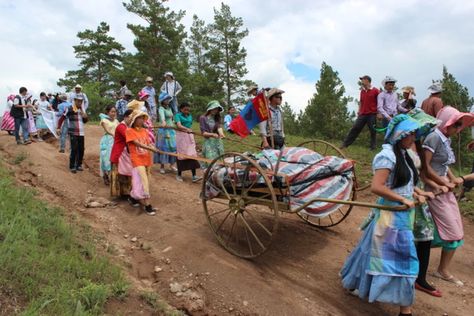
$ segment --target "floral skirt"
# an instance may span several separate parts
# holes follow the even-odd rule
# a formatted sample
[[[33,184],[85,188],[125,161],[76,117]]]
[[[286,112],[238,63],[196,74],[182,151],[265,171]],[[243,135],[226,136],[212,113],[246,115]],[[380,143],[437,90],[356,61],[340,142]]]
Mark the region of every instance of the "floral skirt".
[[[159,128],[157,134],[157,138],[156,147],[160,150],[165,152],[176,153],[176,134],[175,130],[169,129],[165,129]],[[155,153],[154,156],[154,163],[167,164],[174,164],[176,161],[176,157],[171,155]]]
[[[415,242],[429,241],[433,240],[434,236],[435,225],[430,212],[427,204],[424,204],[415,206],[415,220],[413,233]]]
[[[32,113],[28,111],[27,113],[28,119],[27,117],[28,123],[28,132],[31,134],[36,134],[37,132],[37,130],[34,117]]]
[[[213,138],[207,138],[204,140],[203,147],[203,156],[208,159],[212,160],[218,157],[223,154],[224,154],[224,146],[222,140],[223,139]]]
[[[111,164],[110,160],[111,152],[114,141],[114,137],[108,134],[106,134],[101,138],[100,145],[100,175],[103,176],[105,171],[106,172],[110,172],[111,170]]]

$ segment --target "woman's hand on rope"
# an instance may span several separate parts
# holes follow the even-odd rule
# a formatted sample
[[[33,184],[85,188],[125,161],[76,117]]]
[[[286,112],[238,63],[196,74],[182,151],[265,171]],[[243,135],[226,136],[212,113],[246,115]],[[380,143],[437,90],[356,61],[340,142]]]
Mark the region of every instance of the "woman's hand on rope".
[[[407,206],[407,210],[409,210],[415,207],[415,202],[411,200],[404,198],[402,198],[404,199],[400,202]]]

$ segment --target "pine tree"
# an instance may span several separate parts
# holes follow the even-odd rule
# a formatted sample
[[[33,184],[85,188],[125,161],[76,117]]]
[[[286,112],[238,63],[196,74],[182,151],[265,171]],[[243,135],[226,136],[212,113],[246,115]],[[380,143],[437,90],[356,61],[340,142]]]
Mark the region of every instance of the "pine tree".
[[[164,5],[167,0],[130,0],[123,3],[124,7],[144,20],[145,25],[137,24],[126,24],[135,36],[134,45],[138,51],[136,56],[139,62],[143,80],[145,76],[150,76],[157,80],[163,77],[164,71],[172,71],[180,81],[187,76],[183,73],[182,60],[180,59],[182,46],[184,40],[186,36],[183,25],[181,21],[185,14],[185,11],[174,12]]]
[[[190,94],[190,100],[192,104],[192,111],[196,118],[205,111],[206,105],[212,98],[221,101],[224,97],[223,84],[218,78],[218,74],[211,63],[209,50],[210,48],[209,27],[205,25],[205,22],[194,15],[189,37],[186,41],[186,45],[188,53],[189,68],[190,74],[190,80],[192,83],[189,88]]]
[[[214,66],[220,82],[222,83],[225,89],[225,94],[227,105],[232,104],[232,100],[236,94],[242,94],[246,91],[243,87],[243,76],[248,72],[246,68],[245,61],[247,53],[245,49],[241,45],[242,40],[248,35],[248,30],[243,28],[243,22],[242,18],[232,16],[230,7],[222,2],[220,10],[214,8],[214,21],[210,26],[210,53],[212,65]]]
[[[283,114],[283,117],[285,133],[291,135],[297,135],[301,134],[300,128],[298,123],[298,119],[296,114],[291,107],[286,101],[281,107],[281,110]]]
[[[80,59],[80,69],[66,72],[65,78],[58,80],[58,86],[65,86],[70,89],[77,83],[84,84],[94,82],[99,84],[98,89],[99,93],[103,96],[107,89],[110,88],[111,80],[111,73],[117,69],[121,64],[122,54],[125,48],[112,37],[108,35],[110,28],[106,22],[101,22],[95,31],[87,29],[77,34],[80,41],[79,45],[73,46],[76,58]]]
[[[474,99],[469,94],[468,89],[457,81],[453,74],[449,73],[446,66],[443,66],[442,76],[442,80],[438,80],[442,83],[443,91],[441,95],[444,104],[453,106],[462,112],[469,112],[470,106],[474,103]],[[457,141],[452,143],[455,150],[459,171],[464,167],[469,167],[472,160],[472,154],[465,150],[467,143],[469,143],[471,139],[470,130],[466,128],[458,137]]]
[[[331,139],[342,138],[345,134],[350,126],[349,118],[349,114],[347,110],[347,103],[351,101],[351,98],[344,96],[345,90],[341,80],[338,76],[338,72],[333,70],[331,66],[323,62],[321,67],[320,78],[316,85],[316,92],[310,100],[301,117],[301,127],[304,134],[311,137],[318,135]]]

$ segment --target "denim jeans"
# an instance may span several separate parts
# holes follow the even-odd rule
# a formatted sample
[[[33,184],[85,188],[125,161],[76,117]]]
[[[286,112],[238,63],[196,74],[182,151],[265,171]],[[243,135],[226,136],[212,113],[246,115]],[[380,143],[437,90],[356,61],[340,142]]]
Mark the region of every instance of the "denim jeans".
[[[178,114],[178,109],[177,98],[175,95],[171,100],[169,105],[170,105],[171,110],[172,110],[174,116],[177,112]]]
[[[68,121],[66,120],[64,120],[61,128],[60,143],[60,150],[65,150],[67,137],[68,135]]]
[[[15,137],[17,142],[21,141],[20,136],[20,127],[21,127],[23,135],[23,141],[29,141],[28,120],[24,118],[14,118],[15,128]]]

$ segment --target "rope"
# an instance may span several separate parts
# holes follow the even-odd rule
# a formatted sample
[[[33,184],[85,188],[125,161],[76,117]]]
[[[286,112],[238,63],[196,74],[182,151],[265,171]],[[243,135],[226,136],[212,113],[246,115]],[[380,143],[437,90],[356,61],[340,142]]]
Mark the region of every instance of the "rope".
[[[231,138],[225,137],[220,139],[231,142],[238,143],[242,145],[254,148],[260,150],[262,150],[262,147],[247,143],[240,140],[233,139]],[[180,130],[179,128],[168,126],[163,127],[159,126],[153,126],[153,129],[171,129],[179,132],[191,134],[202,137],[206,137],[200,133],[184,131]]]

